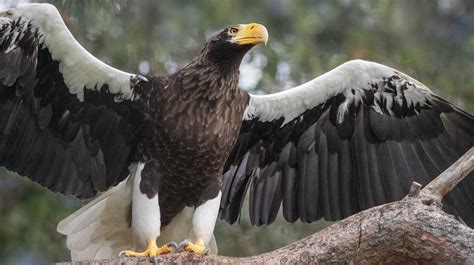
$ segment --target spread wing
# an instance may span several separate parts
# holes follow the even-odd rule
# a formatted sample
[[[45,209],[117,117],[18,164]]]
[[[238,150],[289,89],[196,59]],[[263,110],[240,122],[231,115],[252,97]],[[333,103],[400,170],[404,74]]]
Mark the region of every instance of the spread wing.
[[[149,84],[144,78],[117,70],[103,63],[86,51],[73,37],[54,6],[46,4],[31,4],[0,13],[0,165],[26,176],[54,191],[86,198],[95,195],[96,191],[102,191],[124,179],[128,174],[128,167],[131,162],[133,149],[140,130],[140,122],[145,118],[135,101],[140,95],[140,91]]]
[[[249,193],[249,205],[251,222],[256,225],[271,224],[281,207],[286,220],[293,222],[299,219],[304,222],[311,222],[323,218],[327,220],[337,220],[376,205],[400,199],[407,194],[413,180],[425,185],[474,145],[474,117],[432,93],[421,83],[394,69],[371,62],[357,60],[348,62],[325,74],[305,84],[279,93],[261,96],[251,95],[238,140],[226,163],[221,208],[221,217],[231,223],[237,220],[245,195]],[[474,226],[474,177],[472,172],[445,199],[445,208],[459,216],[470,226]]]

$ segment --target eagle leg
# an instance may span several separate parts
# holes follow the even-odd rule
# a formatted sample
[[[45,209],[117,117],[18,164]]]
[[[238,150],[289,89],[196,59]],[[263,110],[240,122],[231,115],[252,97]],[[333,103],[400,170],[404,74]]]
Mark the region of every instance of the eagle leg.
[[[207,201],[196,208],[193,215],[193,221],[192,219],[194,237],[192,237],[197,239],[196,243],[193,243],[188,240],[185,240],[178,245],[178,251],[185,251],[205,255],[209,253],[210,249],[206,245],[210,242],[212,238],[216,220],[218,215],[222,193],[220,191],[216,197]]]
[[[136,252],[128,250],[122,251],[120,252],[119,256],[136,257],[142,257],[146,256],[149,257],[158,256],[164,254],[173,252],[173,248],[177,249],[178,248],[175,242],[170,242],[158,248],[155,240],[148,242],[148,246],[147,249],[143,252]]]
[[[194,253],[198,254],[202,254],[205,255],[209,253],[209,248],[207,248],[203,240],[199,239],[194,243],[190,242],[189,240],[185,240],[180,243],[177,248],[180,252],[184,250],[185,251]]]

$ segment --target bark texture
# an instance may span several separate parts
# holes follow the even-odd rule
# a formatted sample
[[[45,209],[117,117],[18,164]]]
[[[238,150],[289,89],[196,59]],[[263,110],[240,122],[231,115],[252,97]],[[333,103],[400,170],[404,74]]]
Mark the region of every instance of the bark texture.
[[[220,256],[201,256],[185,253],[170,254],[157,257],[155,262],[174,263],[251,263],[259,264],[268,263],[344,263],[367,264],[391,263],[426,264],[474,264],[474,230],[468,227],[443,211],[438,203],[447,192],[474,168],[474,148],[471,148],[467,153],[425,188],[420,191],[420,185],[415,182],[407,197],[399,201],[375,207],[354,215],[334,224],[319,232],[277,250],[256,256],[240,258],[236,258]],[[110,260],[77,262],[61,264],[121,264],[154,263],[147,258],[119,258]]]

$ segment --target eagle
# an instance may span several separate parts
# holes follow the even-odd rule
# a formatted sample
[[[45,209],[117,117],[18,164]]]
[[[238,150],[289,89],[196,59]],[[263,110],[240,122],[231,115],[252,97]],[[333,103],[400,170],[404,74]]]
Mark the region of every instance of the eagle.
[[[30,4],[0,12],[0,165],[29,178],[53,191],[83,199],[99,196],[59,223],[58,231],[67,236],[67,244],[73,260],[108,258],[122,254],[128,256],[155,256],[170,252],[175,248],[199,254],[218,252],[213,233],[217,218],[233,223],[238,220],[244,201],[248,195],[250,219],[254,225],[271,225],[280,210],[287,221],[312,222],[321,219],[338,220],[373,206],[400,199],[406,195],[412,182],[427,183],[474,145],[474,117],[433,93],[428,87],[400,71],[370,61],[352,60],[302,85],[270,95],[252,95],[238,88],[239,66],[245,54],[253,47],[268,42],[268,31],[261,23],[239,24],[225,28],[210,38],[196,57],[171,75],[145,75],[123,72],[103,63],[84,49],[74,38],[54,6],[47,4]],[[444,209],[474,228],[474,178],[472,173],[447,195],[443,202]]]

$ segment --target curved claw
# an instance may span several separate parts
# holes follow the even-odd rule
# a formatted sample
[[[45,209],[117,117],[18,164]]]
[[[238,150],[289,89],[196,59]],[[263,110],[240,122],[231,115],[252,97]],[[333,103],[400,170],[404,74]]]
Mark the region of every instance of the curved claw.
[[[205,251],[201,254],[204,255],[209,255],[210,251],[211,250],[207,247],[203,250]]]
[[[185,251],[194,253],[199,254],[206,255],[208,254],[210,250],[206,247],[205,243],[201,240],[197,240],[197,241],[195,244],[186,239],[187,240],[182,241],[178,246],[178,251],[181,252]]]
[[[185,247],[189,245],[188,244],[191,242],[187,239],[184,240],[178,244],[176,248],[178,252],[182,252],[185,251]]]
[[[166,244],[166,245],[172,249],[172,253],[177,252],[178,252],[179,247],[177,243],[173,241],[171,241]]]

